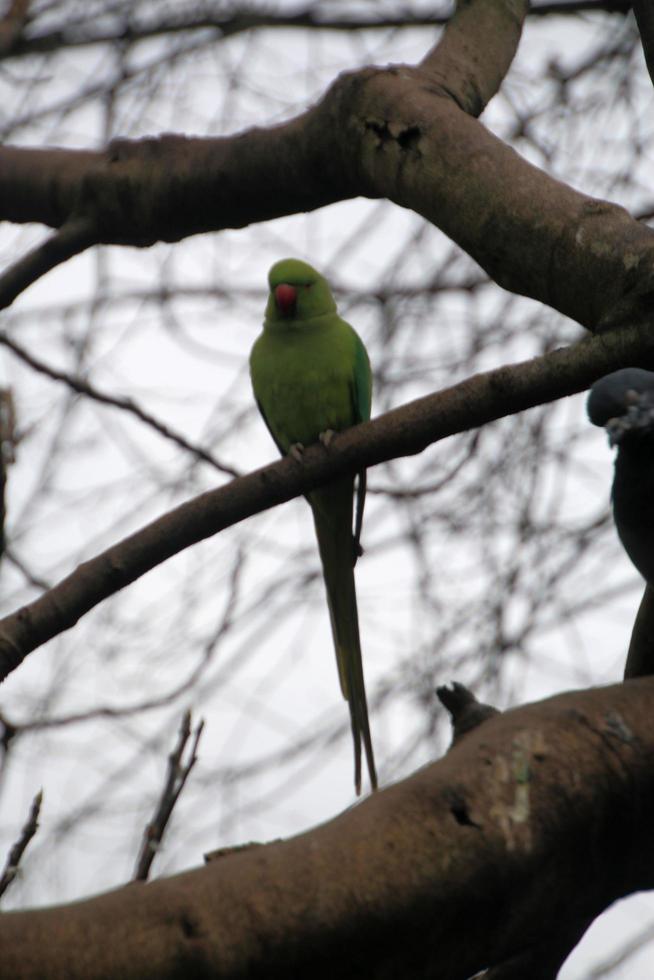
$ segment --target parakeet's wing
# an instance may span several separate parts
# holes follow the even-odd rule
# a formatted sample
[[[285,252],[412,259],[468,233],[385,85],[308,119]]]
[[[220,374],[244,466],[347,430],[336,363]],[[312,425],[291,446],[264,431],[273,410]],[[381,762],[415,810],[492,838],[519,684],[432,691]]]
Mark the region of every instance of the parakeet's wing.
[[[357,335],[355,341],[355,358],[352,391],[352,398],[353,416],[355,423],[370,420],[372,389],[372,377],[369,359],[365,347]],[[358,473],[354,534],[354,564],[361,552],[360,539],[362,527],[367,483],[366,469],[362,468]]]
[[[278,440],[267,418],[262,405],[259,399],[255,399],[258,408],[262,418],[271,436],[281,455],[286,456],[287,452]]]
[[[371,409],[372,387],[372,377],[369,359],[365,348],[360,338],[355,336],[355,352],[353,398],[354,417],[356,423],[369,420]]]

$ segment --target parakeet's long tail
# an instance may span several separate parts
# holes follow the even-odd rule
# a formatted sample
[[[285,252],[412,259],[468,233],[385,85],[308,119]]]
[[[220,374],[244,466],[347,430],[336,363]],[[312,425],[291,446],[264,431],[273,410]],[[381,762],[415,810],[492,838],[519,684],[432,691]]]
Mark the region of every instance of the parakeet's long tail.
[[[372,790],[377,789],[377,778],[369,722],[361,653],[354,574],[355,556],[352,529],[353,505],[353,478],[347,477],[311,493],[309,497],[313,512],[324,576],[341,688],[349,706],[355,758],[355,784],[357,795],[361,789],[361,747],[363,743]]]

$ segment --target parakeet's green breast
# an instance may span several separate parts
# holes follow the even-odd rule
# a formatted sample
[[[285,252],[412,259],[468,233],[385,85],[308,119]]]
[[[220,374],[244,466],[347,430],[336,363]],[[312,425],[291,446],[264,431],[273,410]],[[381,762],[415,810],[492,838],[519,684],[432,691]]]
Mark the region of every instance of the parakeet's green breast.
[[[281,449],[286,452],[292,444],[298,442],[308,445],[316,441],[321,433],[329,429],[340,431],[366,418],[358,411],[355,370],[360,342],[352,328],[334,313],[311,320],[298,321],[283,328],[265,329],[254,345],[251,357],[251,373],[255,394],[274,437]]]

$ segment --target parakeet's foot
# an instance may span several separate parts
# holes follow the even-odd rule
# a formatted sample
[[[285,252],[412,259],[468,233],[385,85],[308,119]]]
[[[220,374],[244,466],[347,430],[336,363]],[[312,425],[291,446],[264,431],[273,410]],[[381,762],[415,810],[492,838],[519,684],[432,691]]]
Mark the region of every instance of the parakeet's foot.
[[[329,447],[333,439],[335,434],[334,430],[328,429],[319,434],[319,441],[327,448]]]
[[[364,550],[359,541],[353,536],[353,566],[356,565],[357,560],[364,554]]]
[[[303,444],[298,442],[291,445],[288,451],[288,455],[289,455],[297,462],[302,462],[303,453],[305,448]]]

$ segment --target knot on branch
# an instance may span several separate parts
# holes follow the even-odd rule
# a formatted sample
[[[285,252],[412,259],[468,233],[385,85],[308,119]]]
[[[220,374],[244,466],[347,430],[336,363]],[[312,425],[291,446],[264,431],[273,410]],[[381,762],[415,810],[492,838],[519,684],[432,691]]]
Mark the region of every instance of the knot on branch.
[[[491,717],[500,713],[498,709],[490,705],[479,702],[471,691],[463,685],[457,682],[453,682],[451,687],[443,686],[437,688],[436,693],[443,706],[447,709],[451,717],[453,735],[451,747],[464,735]]]
[[[386,121],[379,122],[374,120],[366,120],[364,125],[366,130],[374,133],[377,138],[377,144],[379,148],[390,142],[396,142],[402,151],[414,151],[421,156],[419,145],[422,134],[421,128],[417,125],[404,125]]]

